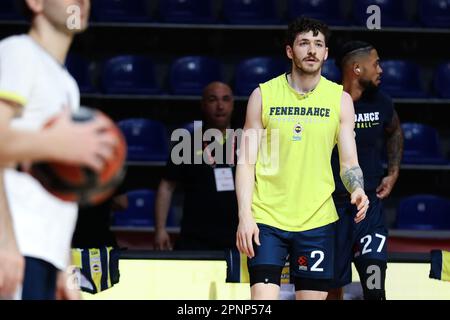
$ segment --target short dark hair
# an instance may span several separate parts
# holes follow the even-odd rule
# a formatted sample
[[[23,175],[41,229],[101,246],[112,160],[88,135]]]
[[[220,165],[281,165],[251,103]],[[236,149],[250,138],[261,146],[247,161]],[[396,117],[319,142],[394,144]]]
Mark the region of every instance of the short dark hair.
[[[286,45],[293,46],[295,40],[298,34],[307,32],[312,31],[315,37],[319,32],[323,34],[325,38],[325,44],[327,43],[330,35],[330,33],[328,25],[318,20],[301,16],[289,23],[288,28],[286,34]]]
[[[33,16],[34,15],[32,10],[29,7],[26,1],[27,0],[15,0],[15,5],[18,12],[24,16],[27,20],[31,20],[31,19]]]
[[[341,69],[344,67],[345,63],[358,55],[362,55],[363,54],[367,55],[374,49],[375,49],[373,45],[367,42],[357,40],[353,40],[347,42],[338,48],[335,60],[336,65]]]

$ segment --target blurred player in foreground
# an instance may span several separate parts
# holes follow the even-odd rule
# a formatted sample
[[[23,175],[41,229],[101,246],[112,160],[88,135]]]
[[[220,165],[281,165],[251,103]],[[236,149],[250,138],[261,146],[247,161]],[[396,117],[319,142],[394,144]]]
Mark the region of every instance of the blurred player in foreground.
[[[76,221],[77,207],[75,203],[63,202],[49,194],[37,181],[27,174],[16,170],[16,163],[43,160],[55,160],[69,163],[86,165],[100,172],[104,161],[112,156],[112,148],[116,142],[113,136],[102,132],[108,128],[109,122],[95,121],[83,124],[71,123],[70,110],[76,110],[80,104],[79,90],[76,83],[63,65],[74,35],[86,29],[90,8],[90,0],[17,0],[31,22],[29,33],[6,38],[0,42],[0,161],[4,167],[0,193],[1,211],[0,228],[7,229],[7,241],[0,240],[0,293],[3,298],[36,299],[78,298],[78,291],[68,289],[64,271],[70,262],[70,244]],[[50,129],[41,130],[44,123],[60,112],[64,112]],[[23,261],[19,254],[25,256],[25,270],[23,274]],[[23,287],[18,286],[23,276]]]

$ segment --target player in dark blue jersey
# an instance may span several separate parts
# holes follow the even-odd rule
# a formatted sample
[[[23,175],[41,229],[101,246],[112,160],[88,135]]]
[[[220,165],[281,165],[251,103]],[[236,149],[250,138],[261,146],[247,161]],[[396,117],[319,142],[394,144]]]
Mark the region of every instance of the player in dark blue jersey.
[[[335,271],[334,288],[329,294],[329,299],[343,299],[342,287],[351,282],[351,262],[354,262],[360,277],[365,299],[376,300],[385,300],[385,280],[387,264],[387,230],[385,226],[383,213],[382,200],[389,196],[398,178],[403,146],[403,135],[399,119],[392,102],[391,98],[381,91],[378,87],[381,81],[382,68],[379,63],[379,57],[376,49],[368,43],[359,41],[351,41],[343,45],[336,58],[336,62],[342,71],[342,82],[345,91],[351,95],[355,105],[355,131],[359,162],[364,175],[365,189],[369,198],[370,204],[365,220],[356,225],[353,218],[356,212],[350,202],[348,194],[339,177],[339,155],[335,147],[332,158],[332,163],[336,187],[333,197],[339,216],[336,231]],[[388,171],[385,177],[382,165],[382,152],[386,148]]]

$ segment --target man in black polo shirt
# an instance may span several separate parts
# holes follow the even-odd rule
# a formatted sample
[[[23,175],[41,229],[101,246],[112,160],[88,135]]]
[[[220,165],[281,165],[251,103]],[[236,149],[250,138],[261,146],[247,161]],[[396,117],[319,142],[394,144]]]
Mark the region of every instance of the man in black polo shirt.
[[[379,300],[385,300],[385,280],[387,264],[387,230],[384,223],[382,200],[388,196],[392,190],[398,177],[403,147],[403,136],[399,119],[390,97],[378,89],[381,79],[382,70],[380,66],[377,50],[369,43],[358,41],[352,41],[343,45],[338,53],[336,62],[342,71],[344,90],[352,96],[355,109],[355,131],[359,162],[364,175],[365,189],[369,198],[370,204],[365,220],[357,224],[353,222],[353,217],[356,212],[351,204],[347,193],[339,178],[339,159],[338,150],[333,150],[332,163],[336,187],[333,197],[339,216],[336,231],[335,271],[334,290],[330,292],[329,299],[342,299],[342,287],[351,282],[351,262],[353,261],[359,273],[364,294],[364,299]],[[384,146],[387,152],[388,173],[385,177],[381,157]]]
[[[213,82],[204,89],[201,105],[204,118],[202,132],[196,132],[201,135],[208,129],[217,129],[222,133],[218,143],[223,147],[221,160],[205,141],[195,148],[195,144],[192,140],[190,165],[185,163],[176,165],[171,157],[170,157],[158,189],[155,206],[155,249],[167,250],[172,248],[166,228],[166,223],[172,196],[177,185],[182,185],[184,192],[183,214],[180,233],[174,248],[178,250],[222,250],[235,247],[235,237],[238,221],[236,196],[234,186],[237,138],[233,135],[226,132],[229,127],[234,105],[232,90],[226,84],[219,82]],[[206,161],[201,160],[201,165],[193,162],[195,156],[200,156],[206,154]]]

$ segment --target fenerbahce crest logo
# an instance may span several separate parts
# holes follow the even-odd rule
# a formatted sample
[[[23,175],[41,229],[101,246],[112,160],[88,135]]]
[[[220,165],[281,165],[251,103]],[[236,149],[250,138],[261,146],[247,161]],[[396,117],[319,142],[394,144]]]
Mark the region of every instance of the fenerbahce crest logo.
[[[297,123],[294,127],[293,131],[293,135],[292,140],[295,141],[301,141],[302,137],[301,134],[303,130],[303,128],[300,123]]]

